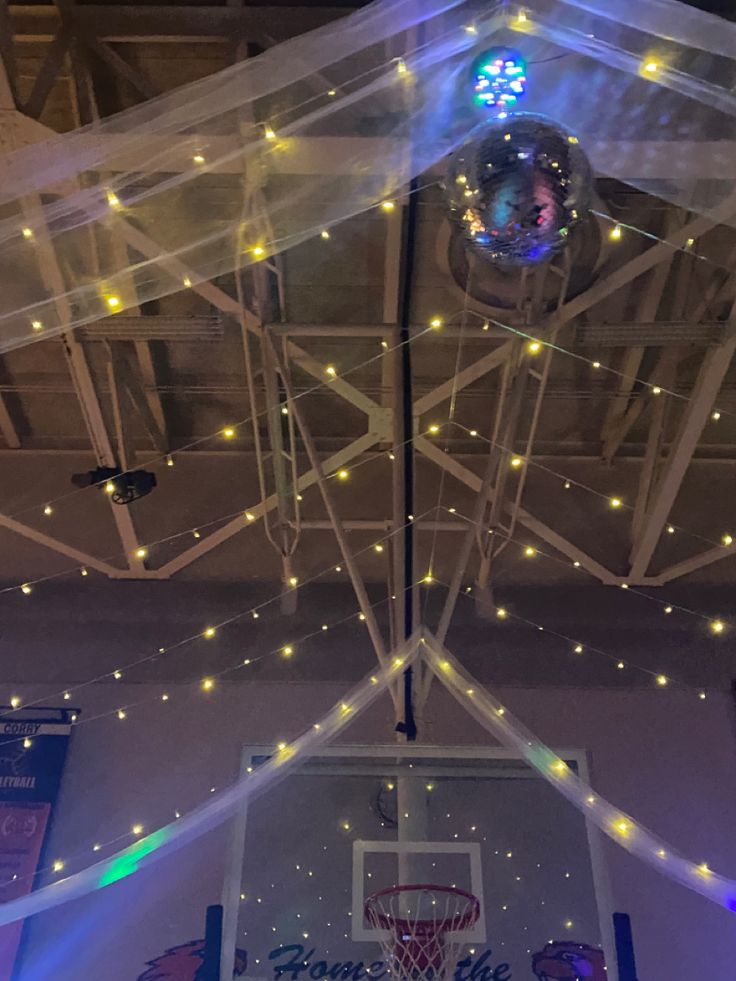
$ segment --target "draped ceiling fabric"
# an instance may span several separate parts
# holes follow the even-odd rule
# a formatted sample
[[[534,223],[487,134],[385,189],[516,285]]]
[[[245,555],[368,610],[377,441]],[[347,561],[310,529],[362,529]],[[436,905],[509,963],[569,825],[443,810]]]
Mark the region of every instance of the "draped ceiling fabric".
[[[530,0],[521,6],[475,0],[379,0],[351,15],[188,86],[80,130],[16,150],[0,160],[0,353],[221,275],[284,250],[396,193],[484,126],[487,118],[468,96],[469,68],[478,53],[498,43],[519,47],[529,63],[529,85],[522,109],[545,114],[576,133],[598,172],[623,179],[676,204],[719,221],[732,221],[736,206],[732,183],[734,145],[736,25],[671,0]],[[17,144],[25,138],[16,118]]]
[[[49,910],[126,878],[192,843],[233,816],[245,804],[266,791],[311,757],[320,746],[333,741],[412,665],[429,670],[471,716],[503,746],[514,751],[608,837],[660,873],[736,913],[736,881],[687,858],[596,791],[523,724],[493,694],[479,684],[432,634],[421,628],[399,648],[392,652],[385,665],[359,683],[297,739],[279,745],[266,762],[186,815],[103,860],[19,898],[0,904],[0,926]]]

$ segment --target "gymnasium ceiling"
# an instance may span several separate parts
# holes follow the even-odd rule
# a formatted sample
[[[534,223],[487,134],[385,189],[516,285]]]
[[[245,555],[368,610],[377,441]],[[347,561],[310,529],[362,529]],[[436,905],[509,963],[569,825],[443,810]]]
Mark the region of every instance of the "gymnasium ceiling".
[[[564,289],[558,268],[525,277],[479,264],[468,281],[463,256],[446,223],[441,193],[431,176],[418,201],[410,282],[416,462],[417,569],[447,581],[488,459],[505,366],[514,364],[508,382],[524,367],[516,417],[502,423],[505,462],[494,479],[497,505],[490,524],[507,544],[480,578],[525,583],[601,582],[661,585],[671,581],[731,583],[736,567],[721,537],[736,532],[733,497],[736,456],[736,378],[729,318],[736,298],[732,269],[736,234],[720,225],[689,240],[690,215],[600,174],[597,185],[599,211],[681,244],[679,251],[628,231],[611,241],[612,221],[591,218],[570,243],[571,273]],[[310,476],[297,501],[281,492],[270,444],[278,432],[288,441],[288,423],[266,425],[269,401],[258,336],[251,337],[268,506],[261,503],[252,428],[242,423],[231,440],[222,433],[250,416],[242,331],[232,313],[233,279],[217,280],[216,303],[191,288],[71,335],[8,353],[0,361],[0,581],[11,584],[84,570],[117,579],[305,580],[330,568],[327,579],[345,579],[324,504]],[[391,368],[401,284],[407,273],[404,197],[392,211],[374,210],[333,229],[331,236],[294,249],[279,260],[280,297],[252,290],[285,345],[300,402],[362,573],[370,583],[387,581],[392,548],[375,548],[392,530],[391,411],[400,401]],[[342,5],[171,4],[11,4],[0,2],[5,114],[16,109],[50,130],[65,131],[197,78],[347,11]],[[97,488],[74,492],[71,474],[120,461],[157,472],[157,490],[129,508],[115,507]],[[535,334],[548,330],[554,313],[561,325],[549,370],[494,320]],[[264,532],[264,514],[275,543],[296,543],[291,559],[284,562]],[[227,190],[211,175],[213,201],[228,208]],[[297,440],[297,470],[308,475],[312,466]],[[667,159],[657,159],[649,176],[667,180]],[[475,552],[465,581],[479,574]],[[426,330],[437,315],[444,320],[441,330]],[[632,152],[632,178],[642,156]],[[29,140],[43,131],[29,122]],[[345,378],[329,379],[329,364]]]

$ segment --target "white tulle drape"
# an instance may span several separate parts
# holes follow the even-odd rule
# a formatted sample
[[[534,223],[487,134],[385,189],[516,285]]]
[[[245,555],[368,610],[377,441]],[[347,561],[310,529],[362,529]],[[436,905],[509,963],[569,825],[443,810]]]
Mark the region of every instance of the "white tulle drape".
[[[353,721],[412,664],[424,664],[459,702],[501,745],[513,750],[611,839],[663,875],[736,913],[736,881],[689,859],[601,795],[515,717],[505,705],[479,683],[461,665],[457,659],[426,630],[421,629],[391,655],[386,666],[367,677],[297,739],[278,747],[268,762],[177,821],[149,835],[120,852],[21,898],[0,905],[0,926],[40,913],[119,881],[190,844],[231,817],[243,803],[268,790],[277,781],[308,760],[317,748],[335,739]]]
[[[483,687],[465,670],[455,657],[428,633],[420,642],[422,656],[431,669],[462,706],[502,745],[515,751],[548,782],[612,840],[660,873],[736,913],[736,881],[720,875],[702,863],[693,862],[643,826],[633,817],[604,798],[586,781],[579,776],[552,750],[518,720],[504,703]]]
[[[418,655],[418,633],[393,653],[386,665],[365,678],[298,738],[274,748],[274,755],[245,777],[212,797],[196,809],[111,856],[27,895],[0,905],[0,926],[46,911],[110,885],[162,859],[196,840],[228,819],[244,804],[267,790],[309,759],[316,749],[333,740],[384,692],[391,684],[396,682]]]
[[[235,266],[264,260],[376,204],[434,166],[487,122],[468,94],[469,68],[478,53],[498,43],[515,45],[529,62],[529,88],[521,109],[544,113],[576,133],[596,168],[719,221],[732,221],[736,206],[733,188],[736,26],[671,0],[530,0],[522,5],[461,0],[380,0],[353,14],[203,80],[78,131],[24,147],[0,159],[0,351],[6,351],[231,272]],[[24,126],[8,123],[19,145],[26,139]]]

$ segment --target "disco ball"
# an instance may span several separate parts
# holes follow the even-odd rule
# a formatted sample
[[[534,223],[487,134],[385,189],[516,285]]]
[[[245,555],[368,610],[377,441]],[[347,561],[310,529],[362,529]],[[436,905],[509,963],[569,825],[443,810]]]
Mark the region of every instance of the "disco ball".
[[[592,199],[593,187],[590,165],[575,136],[542,117],[529,114],[516,114],[489,124],[480,135],[460,148],[452,157],[444,185],[452,219],[459,225],[473,250],[500,265],[519,267],[548,261],[564,249],[570,230],[583,219]]]

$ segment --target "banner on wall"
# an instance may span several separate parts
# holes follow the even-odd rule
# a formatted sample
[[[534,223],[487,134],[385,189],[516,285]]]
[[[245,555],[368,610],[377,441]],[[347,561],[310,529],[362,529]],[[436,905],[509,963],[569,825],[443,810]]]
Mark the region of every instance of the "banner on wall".
[[[38,869],[53,808],[58,795],[71,731],[71,710],[43,708],[13,711],[3,707],[0,711],[0,902],[6,902],[29,893],[37,885],[34,874]],[[0,928],[0,981],[13,981],[23,925],[21,921]]]
[[[279,945],[268,954],[267,960],[273,963],[273,981],[378,981],[392,977],[385,964],[379,961],[366,965],[362,960],[330,962],[319,955],[316,948],[307,949],[302,943]],[[598,947],[571,941],[551,941],[531,958],[531,971],[536,981],[607,981],[603,951]],[[205,942],[198,939],[169,949],[161,956],[147,963],[147,969],[136,981],[202,981]],[[453,972],[447,976],[447,981],[516,981],[508,963],[502,963],[494,958],[491,948],[464,957],[458,962]],[[243,977],[248,970],[248,956],[246,950],[236,949],[234,978]],[[248,981],[269,981],[268,973],[257,972]],[[529,981],[529,976],[518,980]]]

